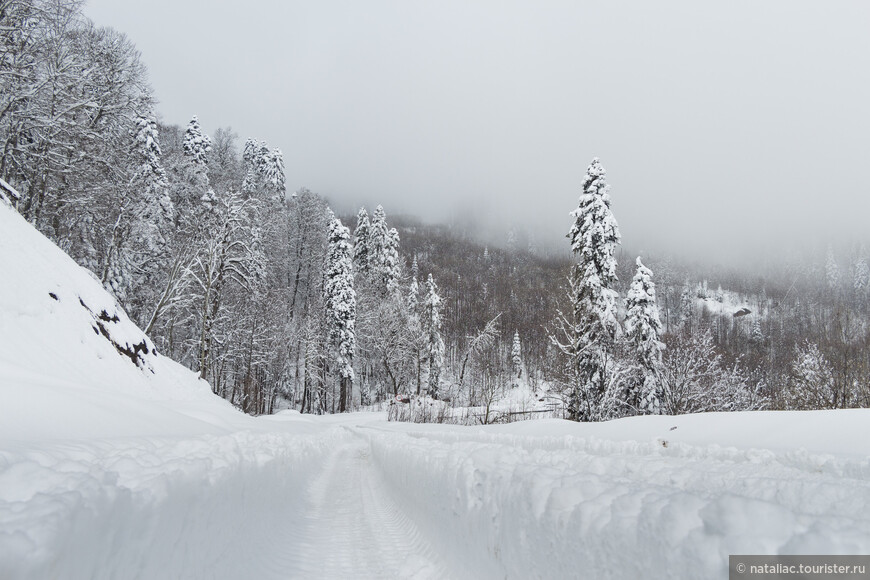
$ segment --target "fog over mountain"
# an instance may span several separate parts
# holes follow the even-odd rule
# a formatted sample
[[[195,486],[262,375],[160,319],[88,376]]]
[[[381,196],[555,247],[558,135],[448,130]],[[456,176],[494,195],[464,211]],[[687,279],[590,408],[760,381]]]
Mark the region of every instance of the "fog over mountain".
[[[690,2],[467,2],[450,0],[438,3],[262,0],[246,3],[154,0],[136,11],[118,0],[90,0],[84,12],[98,23],[124,30],[142,51],[166,122],[184,124],[196,113],[208,131],[230,124],[242,140],[252,136],[284,150],[288,189],[305,186],[330,198],[340,210],[382,202],[390,213],[414,213],[429,221],[473,218],[500,237],[514,224],[525,226],[542,246],[563,244],[586,165],[597,155],[608,171],[614,210],[627,245],[639,251],[665,250],[720,259],[775,253],[798,244],[862,240],[868,213],[870,142],[870,4],[863,2],[742,1],[717,4]]]

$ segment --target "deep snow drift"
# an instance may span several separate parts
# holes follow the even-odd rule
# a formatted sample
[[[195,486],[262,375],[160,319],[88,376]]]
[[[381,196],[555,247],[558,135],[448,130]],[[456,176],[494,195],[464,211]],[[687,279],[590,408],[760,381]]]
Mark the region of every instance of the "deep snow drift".
[[[196,375],[160,355],[93,278],[0,201],[0,475],[0,578],[392,578],[547,578],[726,577],[729,553],[870,553],[870,412],[862,410],[831,412],[777,412],[631,418],[597,425],[545,420],[499,426],[468,427],[387,423],[378,412],[314,418],[291,412],[260,418],[246,417],[215,396]]]

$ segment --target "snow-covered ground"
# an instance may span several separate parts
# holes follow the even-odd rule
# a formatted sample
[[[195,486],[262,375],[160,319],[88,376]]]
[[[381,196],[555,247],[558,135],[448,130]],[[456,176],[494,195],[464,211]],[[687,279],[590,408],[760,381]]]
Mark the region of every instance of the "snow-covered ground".
[[[726,577],[729,553],[870,553],[870,411],[768,412],[632,418],[595,425],[545,420],[481,427],[387,423],[382,412],[310,418],[291,411],[260,418],[246,417],[215,396],[194,374],[159,355],[94,279],[0,202],[0,473],[0,578],[549,578]]]

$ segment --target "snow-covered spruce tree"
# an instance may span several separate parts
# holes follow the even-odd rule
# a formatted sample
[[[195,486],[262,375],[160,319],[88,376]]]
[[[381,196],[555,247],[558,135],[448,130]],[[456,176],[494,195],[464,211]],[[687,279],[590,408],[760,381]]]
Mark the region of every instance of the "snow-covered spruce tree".
[[[684,332],[692,332],[694,327],[695,315],[695,303],[694,294],[688,281],[684,283],[680,297],[679,312],[679,328]]]
[[[511,359],[514,379],[513,382],[515,386],[518,380],[522,377],[523,360],[522,359],[522,350],[519,332],[515,331],[513,338],[511,353]]]
[[[390,228],[385,246],[383,264],[381,274],[381,286],[388,295],[394,295],[399,289],[399,283],[401,276],[401,269],[399,255],[400,238],[398,232],[395,228]]]
[[[395,294],[398,289],[401,272],[399,260],[399,235],[395,228],[388,227],[384,210],[382,206],[378,205],[373,214],[369,225],[368,240],[365,250],[359,249],[367,254],[369,274],[374,285],[381,297],[384,297]]]
[[[264,191],[266,185],[265,172],[268,158],[271,154],[266,143],[250,138],[246,140],[243,150],[243,156],[244,176],[242,186],[242,192],[245,197],[254,196]]]
[[[261,171],[268,187],[273,194],[273,200],[282,203],[285,201],[286,191],[284,162],[281,150],[276,148],[274,151],[266,152],[262,159]]]
[[[201,223],[202,213],[215,202],[215,195],[210,186],[208,171],[208,157],[211,150],[211,140],[201,129],[197,116],[194,115],[186,128],[182,142],[183,162],[181,181],[176,188],[177,207],[181,221],[186,221],[188,229],[197,229]]]
[[[243,152],[244,176],[242,187],[242,192],[247,198],[259,194],[266,197],[260,199],[275,201],[283,204],[286,197],[285,169],[283,155],[280,149],[270,150],[265,142],[259,142],[255,139],[248,139],[245,143]]]
[[[570,295],[573,311],[568,332],[570,343],[564,346],[572,361],[576,378],[568,397],[569,418],[582,421],[596,421],[604,418],[603,399],[613,380],[613,347],[620,330],[617,314],[618,294],[613,288],[617,280],[615,252],[620,239],[617,223],[610,209],[609,187],[605,180],[606,172],[596,157],[588,168],[584,178],[578,207],[571,214],[575,221],[567,235],[577,260],[570,277]]]
[[[369,268],[369,256],[368,252],[370,243],[370,221],[365,207],[360,207],[357,217],[357,224],[354,231],[353,242],[353,263],[355,272],[364,275],[368,274]]]
[[[382,206],[378,205],[372,215],[368,240],[368,245],[367,249],[369,269],[374,285],[378,288],[382,295],[387,295],[385,283],[385,265],[389,242],[389,230],[387,225],[385,212]]]
[[[242,192],[245,197],[252,196],[260,177],[260,168],[262,164],[259,158],[259,152],[260,146],[256,139],[248,138],[245,143],[243,150],[244,177],[242,187]]]
[[[356,300],[352,264],[352,247],[349,229],[343,225],[338,218],[333,217],[328,223],[328,247],[324,286],[324,300],[328,312],[330,341],[336,353],[336,366],[340,377],[339,412],[345,412],[351,395],[354,378],[353,364],[356,347]]]
[[[750,336],[749,339],[750,343],[756,347],[761,347],[764,343],[764,334],[762,330],[760,317],[756,316],[753,320],[750,332]]]
[[[370,223],[370,231],[368,248],[369,264],[372,269],[379,269],[382,265],[388,234],[388,229],[385,212],[382,205],[378,205],[372,215]]]
[[[211,140],[207,135],[202,132],[197,116],[195,114],[191,119],[185,131],[182,148],[183,152],[190,160],[192,164],[199,166],[205,166],[208,162],[208,155],[211,150]]]
[[[410,282],[406,301],[409,318],[414,319],[419,319],[419,286],[416,274],[413,274]]]
[[[443,363],[445,348],[441,335],[441,299],[436,285],[431,274],[429,274],[426,285],[426,295],[423,305],[423,318],[422,323],[424,336],[426,337],[425,355],[428,369],[427,394],[432,397],[437,397],[439,390],[440,376]]]
[[[408,316],[408,326],[409,350],[412,361],[412,373],[415,385],[415,392],[419,395],[421,391],[422,363],[426,344],[422,329],[420,315],[419,287],[417,279],[417,270],[412,267],[412,276],[409,286],[406,301],[406,308]]]
[[[638,381],[626,402],[631,406],[636,406],[638,413],[660,414],[662,410],[662,388],[660,383],[661,355],[664,345],[659,339],[662,330],[656,298],[656,291],[651,272],[637,257],[637,269],[628,292],[626,303],[625,338],[636,359],[639,370]]]
[[[168,244],[175,210],[168,194],[168,186],[165,173],[160,162],[160,150],[156,123],[149,115],[137,118],[133,154],[136,160],[137,169],[128,187],[125,203],[113,232],[112,250],[104,278],[105,284],[125,306],[135,320],[142,324],[141,316],[153,290],[160,286],[159,277],[169,255]]]

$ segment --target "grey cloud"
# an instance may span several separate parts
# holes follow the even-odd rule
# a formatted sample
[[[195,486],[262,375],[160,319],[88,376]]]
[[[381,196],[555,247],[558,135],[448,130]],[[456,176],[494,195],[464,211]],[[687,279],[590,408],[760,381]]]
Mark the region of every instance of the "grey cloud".
[[[870,2],[703,2],[557,2],[253,1],[245,3],[154,0],[147,3],[91,0],[85,12],[97,22],[126,31],[143,52],[166,121],[183,124],[196,112],[207,129],[230,125],[242,136],[263,139],[285,151],[289,188],[306,186],[346,205],[383,203],[390,213],[415,213],[435,222],[472,208],[491,224],[526,222],[542,243],[561,243],[586,165],[596,155],[607,168],[615,212],[627,245],[723,257],[735,252],[751,253],[838,233],[862,237],[868,213],[870,134]]]

